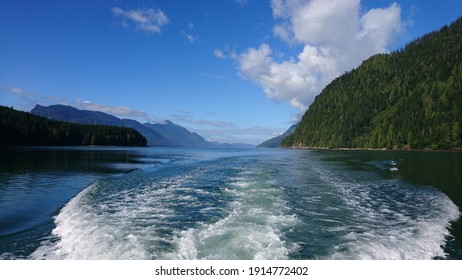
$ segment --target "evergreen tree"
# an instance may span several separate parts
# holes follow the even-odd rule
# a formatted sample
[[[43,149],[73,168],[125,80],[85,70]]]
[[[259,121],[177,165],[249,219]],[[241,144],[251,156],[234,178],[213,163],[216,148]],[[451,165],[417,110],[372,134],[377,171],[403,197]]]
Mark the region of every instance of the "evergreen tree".
[[[462,148],[462,138],[460,125],[462,120],[462,19],[461,17],[449,26],[445,26],[439,31],[428,34],[410,43],[403,49],[390,54],[381,54],[373,56],[357,68],[337,78],[324,89],[305,113],[296,132],[284,140],[283,145],[287,147],[301,146],[308,147],[350,148],[447,149]]]
[[[48,146],[64,146],[87,145],[135,146],[146,146],[146,139],[134,129],[123,127],[96,125],[84,125],[51,120],[28,113],[15,110],[11,108],[0,106],[0,131],[2,136],[0,138],[0,145],[17,146],[29,145]]]

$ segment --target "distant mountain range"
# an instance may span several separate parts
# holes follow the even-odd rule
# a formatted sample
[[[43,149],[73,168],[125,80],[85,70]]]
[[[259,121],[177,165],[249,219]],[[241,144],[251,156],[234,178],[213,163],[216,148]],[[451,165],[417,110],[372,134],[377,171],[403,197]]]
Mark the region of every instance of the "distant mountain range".
[[[96,111],[80,110],[70,106],[60,105],[45,106],[37,105],[30,111],[30,113],[47,118],[52,120],[56,120],[82,124],[105,125],[125,127],[129,127],[135,129],[147,139],[147,145],[152,146],[175,146],[175,144],[169,141],[157,132],[146,127],[137,121],[126,119],[120,119],[114,116],[102,112]]]
[[[169,121],[154,124],[150,123],[146,123],[142,124],[137,121],[129,119],[121,119],[106,113],[97,111],[81,110],[70,106],[62,105],[56,105],[46,106],[36,105],[31,111],[31,113],[40,116],[53,120],[64,121],[74,123],[85,124],[108,125],[133,128],[146,138],[148,146],[173,147],[252,147],[251,145],[239,144],[222,144],[214,142],[210,142],[206,140],[197,133],[188,131],[187,129]]]
[[[0,136],[0,146],[85,146],[89,145],[94,146],[146,146],[147,140],[138,132],[132,128],[116,126],[85,124],[81,124],[49,119],[44,117],[2,106],[0,106]]]
[[[263,142],[256,147],[272,148],[276,148],[281,147],[283,140],[294,133],[296,129],[299,125],[299,123],[295,123],[297,124],[292,125],[289,129],[282,134],[280,135]]]

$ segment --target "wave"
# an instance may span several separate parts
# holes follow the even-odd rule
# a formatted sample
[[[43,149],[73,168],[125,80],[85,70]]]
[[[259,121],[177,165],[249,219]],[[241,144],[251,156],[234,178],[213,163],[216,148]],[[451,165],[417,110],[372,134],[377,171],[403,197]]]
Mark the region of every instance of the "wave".
[[[297,222],[296,216],[290,214],[283,199],[283,190],[270,181],[259,179],[260,175],[245,171],[234,174],[226,164],[209,163],[196,166],[168,168],[150,173],[139,171],[119,177],[99,180],[83,191],[66,204],[54,220],[56,226],[50,238],[30,256],[35,259],[283,259],[287,258],[296,245],[284,240],[283,231]]]
[[[460,217],[459,209],[448,196],[433,187],[412,185],[398,179],[394,179],[377,182],[365,182],[324,170],[318,170],[323,181],[338,192],[343,201],[344,214],[342,217],[341,226],[337,228],[339,235],[336,243],[328,253],[317,257],[325,259],[377,259],[381,260],[392,259],[422,259],[445,258],[444,247],[450,235],[450,225]]]
[[[294,259],[429,259],[446,257],[444,247],[450,237],[450,225],[460,217],[459,209],[444,193],[432,187],[412,185],[394,176],[390,179],[379,178],[374,172],[351,173],[309,158],[301,158],[299,163],[289,164],[283,160],[251,159],[236,157],[182,165],[170,165],[150,171],[142,170],[119,176],[99,180],[81,192],[66,204],[54,219],[56,225],[51,235],[30,257],[36,259]],[[385,166],[396,166],[394,161]]]
[[[180,175],[157,180],[144,177],[141,172],[120,178],[104,179],[98,181],[80,193],[70,201],[66,205],[54,219],[56,226],[52,233],[52,238],[33,253],[31,257],[37,259],[155,259],[159,257],[159,253],[171,244],[171,219],[175,220],[177,216],[175,209],[178,205],[193,203],[193,196],[185,194],[186,188],[182,187],[191,175]]]
[[[287,211],[286,203],[283,199],[283,190],[272,183],[261,178],[261,174],[255,174],[247,171],[245,176],[239,177],[225,187],[224,191],[231,201],[227,208],[227,216],[214,223],[201,225],[195,228],[180,232],[177,238],[178,251],[166,257],[173,259],[287,259],[290,253],[296,249],[297,245],[284,239],[283,231],[297,223],[297,217]]]
[[[103,209],[110,206],[88,204],[89,196],[99,187],[99,183],[95,183],[83,191],[70,201],[67,204],[55,218],[56,227],[52,232],[52,237],[34,252],[31,257],[35,259],[140,259],[145,259],[147,255],[134,234],[124,234],[123,229],[118,225],[107,220],[107,216],[98,211],[94,211],[97,206]]]

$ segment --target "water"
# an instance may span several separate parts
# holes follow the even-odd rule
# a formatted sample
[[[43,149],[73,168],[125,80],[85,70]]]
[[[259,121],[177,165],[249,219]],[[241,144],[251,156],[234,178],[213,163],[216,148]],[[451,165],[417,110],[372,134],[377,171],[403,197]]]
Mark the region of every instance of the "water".
[[[259,149],[99,148],[2,148],[0,152],[0,259],[462,259],[462,232],[459,209],[462,205],[462,153],[362,151],[315,151]]]

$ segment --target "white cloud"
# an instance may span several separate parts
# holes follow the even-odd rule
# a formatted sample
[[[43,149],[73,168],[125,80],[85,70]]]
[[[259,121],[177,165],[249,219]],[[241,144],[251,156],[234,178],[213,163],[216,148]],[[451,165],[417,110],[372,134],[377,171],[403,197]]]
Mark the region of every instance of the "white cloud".
[[[0,93],[4,93],[8,95],[12,96],[15,101],[15,107],[25,110],[29,110],[34,106],[39,103],[42,102],[42,97],[32,92],[27,91],[19,87],[5,87],[0,84]]]
[[[176,110],[178,114],[174,114],[170,115],[170,119],[174,122],[176,122],[188,125],[193,125],[206,126],[224,129],[227,128],[234,128],[235,124],[231,122],[222,121],[216,120],[209,120],[199,119],[195,118],[191,112],[180,110]]]
[[[185,32],[184,30],[182,33],[182,34],[191,44],[196,42],[198,39],[198,38],[190,34]]]
[[[225,44],[223,48],[222,49],[218,49],[218,48],[213,51],[213,55],[217,58],[222,59],[237,59],[238,57],[238,55],[235,50],[230,47],[229,44]]]
[[[189,22],[187,26],[187,27],[189,31],[187,32],[183,30],[182,33],[183,36],[192,44],[196,42],[199,38],[195,36],[191,33],[194,26],[195,25],[191,22]]]
[[[257,145],[269,139],[279,135],[283,133],[285,129],[270,127],[233,127],[235,128],[219,129],[221,128],[201,129],[197,129],[196,132],[209,141],[214,141],[222,143],[243,143]]]
[[[259,144],[284,132],[286,128],[264,127],[240,127],[233,122],[225,121],[215,119],[217,114],[213,113],[207,114],[213,116],[213,119],[196,118],[192,112],[177,109],[175,114],[169,115],[169,120],[170,120],[188,129],[189,131],[197,133],[209,141],[213,141],[223,143],[227,142],[230,143],[236,143]]]
[[[17,87],[12,87],[14,88],[10,88],[10,92],[17,95],[24,95],[24,93],[22,89]]]
[[[294,39],[305,44],[338,44],[346,40],[357,31],[359,11],[359,0],[313,0],[309,1],[282,1],[287,3],[284,11],[280,11],[275,14],[282,14],[283,24],[289,28],[288,32],[293,34]],[[272,2],[282,2],[280,0]]]
[[[0,84],[0,94],[4,93],[13,96],[14,103],[14,107],[25,111],[29,111],[38,104],[44,105],[53,104],[63,104],[67,105],[70,103],[58,96],[47,96],[26,90],[22,88],[18,87],[5,87]]]
[[[386,51],[386,47],[391,43],[393,38],[390,34],[394,34],[401,33],[404,28],[404,24],[401,20],[400,15],[400,7],[395,3],[386,9],[372,9],[361,18],[361,23],[362,29],[359,34],[361,42],[367,44],[377,50],[384,52]]]
[[[282,101],[287,101],[293,106],[302,110],[306,110],[307,106],[312,102],[316,93],[319,93],[323,86],[335,77],[337,71],[334,58],[328,49],[317,48],[306,45],[303,50],[298,56],[297,60],[293,59],[281,62],[273,61],[271,48],[267,44],[263,44],[257,49],[251,48],[241,55],[238,60],[240,70],[244,78],[251,80],[255,82],[262,87],[266,95],[272,100],[277,102]]]
[[[138,120],[140,121],[155,122],[155,120],[149,116],[149,114],[143,111],[135,110],[127,107],[121,106],[111,106],[92,103],[89,101],[83,101],[77,100],[76,105],[78,109],[94,111],[99,111],[116,116],[116,117],[132,119]]]
[[[222,59],[226,59],[226,57],[224,53],[222,53],[224,52],[218,49],[216,49],[213,51],[213,55],[217,58]]]
[[[277,102],[282,101],[287,102],[304,112],[323,88],[335,78],[346,71],[358,66],[361,62],[374,54],[386,52],[396,37],[404,29],[404,24],[401,18],[401,10],[399,4],[393,4],[386,8],[371,9],[362,13],[360,0],[272,0],[271,5],[273,12],[273,16],[277,22],[273,29],[273,34],[291,46],[303,46],[297,57],[281,61],[276,61],[269,45],[263,44],[256,48],[250,48],[238,56],[237,61],[239,71],[243,78],[253,81],[261,87],[268,98]]]
[[[144,9],[128,10],[124,10],[118,7],[111,8],[111,10],[114,15],[123,19],[123,25],[126,26],[134,25],[138,29],[149,32],[154,33],[160,33],[163,26],[170,22],[166,14],[162,10],[156,9]]]

